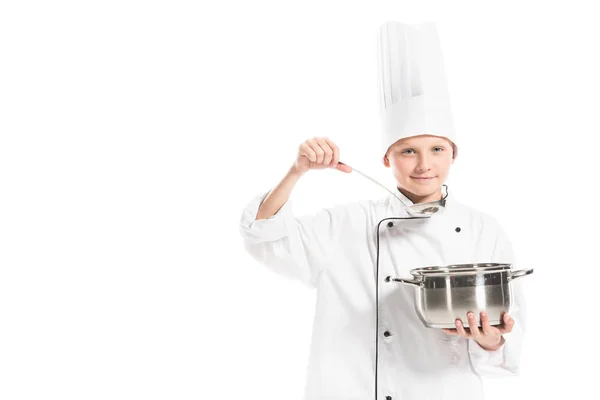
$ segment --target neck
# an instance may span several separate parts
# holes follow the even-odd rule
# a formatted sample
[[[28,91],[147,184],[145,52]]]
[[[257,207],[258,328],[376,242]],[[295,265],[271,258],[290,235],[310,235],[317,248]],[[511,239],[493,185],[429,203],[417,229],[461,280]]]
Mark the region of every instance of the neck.
[[[434,192],[434,193],[423,196],[420,196],[398,187],[398,189],[402,194],[408,198],[415,204],[437,201],[442,199],[442,193],[441,188]]]

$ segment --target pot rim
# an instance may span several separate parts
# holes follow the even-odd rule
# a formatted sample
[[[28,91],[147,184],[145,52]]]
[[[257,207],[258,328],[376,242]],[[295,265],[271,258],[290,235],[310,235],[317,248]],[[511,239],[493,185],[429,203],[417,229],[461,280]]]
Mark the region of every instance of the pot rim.
[[[501,263],[472,263],[470,264],[453,264],[445,266],[433,266],[417,268],[411,270],[410,273],[414,276],[450,275],[458,273],[462,275],[467,274],[473,274],[495,272],[510,270],[513,264]]]

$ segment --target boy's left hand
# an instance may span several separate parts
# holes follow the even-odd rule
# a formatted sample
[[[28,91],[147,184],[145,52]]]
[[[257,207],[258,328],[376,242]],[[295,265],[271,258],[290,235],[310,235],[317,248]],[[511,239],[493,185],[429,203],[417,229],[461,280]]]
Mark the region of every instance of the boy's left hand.
[[[461,319],[456,319],[456,329],[442,329],[446,334],[459,336],[470,339],[474,339],[481,347],[487,350],[492,351],[499,349],[504,343],[504,339],[502,335],[511,332],[514,326],[514,321],[506,312],[503,316],[503,320],[504,324],[497,327],[489,325],[489,320],[487,315],[484,311],[480,313],[482,327],[479,328],[473,313],[470,311],[467,315],[468,322],[470,328],[464,328]]]

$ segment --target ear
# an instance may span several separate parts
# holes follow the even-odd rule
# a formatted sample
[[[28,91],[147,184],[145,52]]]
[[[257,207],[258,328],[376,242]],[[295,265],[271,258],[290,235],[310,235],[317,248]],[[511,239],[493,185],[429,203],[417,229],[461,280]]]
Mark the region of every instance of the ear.
[[[382,160],[385,167],[388,168],[390,167],[390,163],[388,158],[386,153],[386,155],[384,155],[383,160]]]

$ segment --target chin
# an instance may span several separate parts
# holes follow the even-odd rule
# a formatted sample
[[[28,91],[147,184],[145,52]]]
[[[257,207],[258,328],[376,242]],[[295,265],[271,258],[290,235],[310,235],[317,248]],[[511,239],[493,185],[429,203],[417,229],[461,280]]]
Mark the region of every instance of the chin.
[[[424,197],[429,196],[437,192],[441,189],[441,185],[435,184],[430,184],[426,186],[421,185],[410,182],[408,185],[404,186],[405,190],[406,190],[415,195],[420,197]]]

